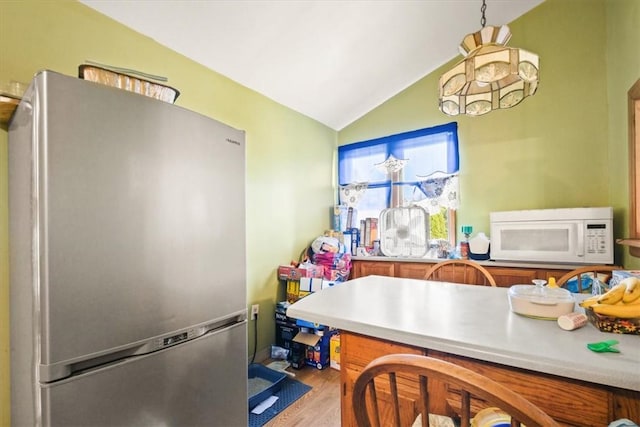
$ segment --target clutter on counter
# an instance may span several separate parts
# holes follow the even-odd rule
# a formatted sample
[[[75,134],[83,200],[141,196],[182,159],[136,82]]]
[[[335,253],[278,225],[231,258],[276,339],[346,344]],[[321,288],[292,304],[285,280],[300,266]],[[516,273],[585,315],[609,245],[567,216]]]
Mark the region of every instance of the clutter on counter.
[[[337,205],[331,207],[331,221],[332,229],[324,233],[340,240],[338,245],[343,245],[352,256],[363,257],[384,257],[416,259],[470,259],[482,261],[490,259],[490,241],[484,232],[479,232],[472,237],[473,227],[468,225],[461,226],[461,231],[465,237],[457,245],[453,245],[446,239],[429,238],[429,220],[425,210],[417,206],[392,208],[385,210],[380,214],[380,218],[368,217],[358,220],[358,211],[354,208],[343,205]]]

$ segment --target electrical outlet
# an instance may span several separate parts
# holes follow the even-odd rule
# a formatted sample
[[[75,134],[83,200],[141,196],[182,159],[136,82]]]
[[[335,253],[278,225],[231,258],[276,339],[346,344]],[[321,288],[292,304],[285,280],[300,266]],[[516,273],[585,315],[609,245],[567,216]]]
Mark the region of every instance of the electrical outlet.
[[[251,306],[251,320],[255,320],[259,312],[259,305],[257,304],[255,304]]]

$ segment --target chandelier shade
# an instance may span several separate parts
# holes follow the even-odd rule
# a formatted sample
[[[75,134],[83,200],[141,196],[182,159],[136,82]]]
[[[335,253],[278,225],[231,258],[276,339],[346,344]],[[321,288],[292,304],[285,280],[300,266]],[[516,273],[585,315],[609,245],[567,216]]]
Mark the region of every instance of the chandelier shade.
[[[512,36],[507,25],[500,26],[485,26],[480,31],[466,35],[459,47],[464,59],[442,75],[439,82],[439,109],[446,114],[453,116],[460,114],[479,116],[494,110],[513,107],[529,96],[535,94],[538,85],[539,73],[539,59],[537,55],[523,49],[507,47],[506,44]]]

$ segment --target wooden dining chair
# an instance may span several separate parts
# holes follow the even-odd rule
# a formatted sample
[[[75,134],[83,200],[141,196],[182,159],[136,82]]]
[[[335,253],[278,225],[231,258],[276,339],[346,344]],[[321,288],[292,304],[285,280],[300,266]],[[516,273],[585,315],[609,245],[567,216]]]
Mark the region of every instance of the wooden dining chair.
[[[469,284],[489,286],[497,286],[495,280],[488,270],[479,264],[471,260],[455,259],[452,259],[440,262],[433,265],[426,273],[424,279],[426,280],[445,281],[449,282]]]
[[[560,425],[537,406],[519,394],[496,382],[480,374],[458,365],[442,360],[426,356],[405,354],[392,354],[377,358],[367,365],[356,379],[352,399],[352,405],[358,427],[384,427],[388,426],[401,427],[412,426],[433,427],[435,423],[441,423],[443,418],[449,419],[452,426],[454,417],[461,427],[469,427],[473,416],[482,409],[495,406],[512,417],[511,426],[519,427],[523,424],[529,427],[555,427]]]
[[[556,282],[557,286],[566,288],[569,281],[574,278],[577,278],[577,292],[581,293],[585,290],[585,286],[583,286],[583,275],[587,275],[587,277],[598,277],[600,281],[606,284],[610,281],[614,270],[620,270],[622,267],[606,265],[592,265],[590,266],[580,267],[569,272],[560,277]]]

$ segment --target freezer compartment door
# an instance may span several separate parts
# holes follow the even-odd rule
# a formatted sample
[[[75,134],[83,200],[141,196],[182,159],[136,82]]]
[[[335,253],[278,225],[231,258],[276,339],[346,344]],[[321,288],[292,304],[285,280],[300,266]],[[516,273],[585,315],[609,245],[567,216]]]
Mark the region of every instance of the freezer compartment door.
[[[130,359],[62,381],[41,387],[43,426],[71,427],[76,426],[108,427],[125,426],[246,426],[248,422],[247,393],[246,322],[182,344],[144,356]]]

